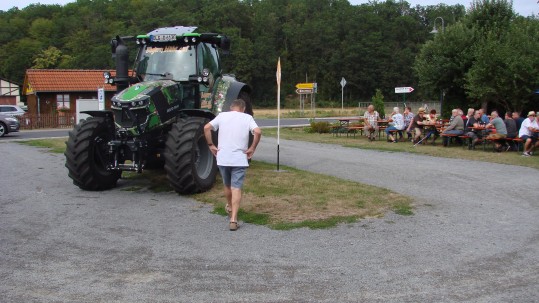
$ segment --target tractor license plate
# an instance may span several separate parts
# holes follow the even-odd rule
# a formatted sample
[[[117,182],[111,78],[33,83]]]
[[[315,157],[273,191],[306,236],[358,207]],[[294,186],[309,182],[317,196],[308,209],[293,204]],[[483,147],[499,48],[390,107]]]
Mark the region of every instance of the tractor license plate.
[[[154,42],[163,42],[176,41],[176,35],[174,34],[161,34],[159,35],[155,35],[151,36],[151,41]]]

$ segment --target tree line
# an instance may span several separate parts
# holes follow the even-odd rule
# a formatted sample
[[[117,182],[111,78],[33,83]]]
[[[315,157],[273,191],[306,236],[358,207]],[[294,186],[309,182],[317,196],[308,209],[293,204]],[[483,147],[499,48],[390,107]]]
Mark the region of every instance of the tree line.
[[[159,27],[179,25],[198,26],[200,31],[223,33],[232,39],[232,53],[223,57],[224,69],[253,87],[255,104],[259,106],[275,105],[276,83],[275,75],[277,58],[282,58],[282,95],[294,95],[296,82],[318,82],[317,100],[328,105],[341,103],[340,79],[345,77],[344,101],[347,106],[357,106],[359,101],[369,101],[378,88],[388,101],[399,101],[401,97],[393,93],[396,86],[411,86],[417,89],[406,99],[418,101],[444,98],[444,107],[476,105],[502,106],[512,110],[523,110],[537,100],[532,91],[539,88],[539,22],[537,18],[517,16],[506,0],[478,0],[468,10],[462,5],[411,6],[407,1],[372,1],[366,4],[352,5],[346,0],[79,0],[62,6],[34,4],[22,9],[13,9],[0,13],[0,77],[22,83],[27,68],[114,69],[109,43],[111,37],[142,34]],[[434,26],[439,30],[438,34],[430,33]]]

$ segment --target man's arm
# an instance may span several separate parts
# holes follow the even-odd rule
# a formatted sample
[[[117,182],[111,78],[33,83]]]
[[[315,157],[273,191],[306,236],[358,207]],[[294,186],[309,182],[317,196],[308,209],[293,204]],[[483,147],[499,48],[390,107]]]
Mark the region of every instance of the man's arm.
[[[248,159],[251,159],[261,138],[261,133],[262,135],[261,129],[257,127],[253,131],[254,137],[253,141],[251,145],[245,153],[247,154]]]
[[[204,127],[204,135],[210,150],[215,157],[218,151],[217,147],[213,144],[212,135],[213,126],[209,123],[207,123]]]

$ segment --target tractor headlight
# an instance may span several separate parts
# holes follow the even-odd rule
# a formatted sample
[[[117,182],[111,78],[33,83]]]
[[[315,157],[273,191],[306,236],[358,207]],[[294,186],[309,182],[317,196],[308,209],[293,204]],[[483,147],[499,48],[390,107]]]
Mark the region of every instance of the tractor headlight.
[[[209,76],[210,72],[208,68],[204,68],[202,71],[202,76],[207,77]]]
[[[107,71],[106,70],[103,74],[104,78],[108,80],[109,79],[111,78],[111,73]]]

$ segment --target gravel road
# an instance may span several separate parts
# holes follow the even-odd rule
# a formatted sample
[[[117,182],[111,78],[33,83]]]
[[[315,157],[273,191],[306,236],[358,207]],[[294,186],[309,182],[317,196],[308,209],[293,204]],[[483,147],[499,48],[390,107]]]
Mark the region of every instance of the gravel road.
[[[415,216],[402,216],[391,213],[380,219],[368,219],[326,230],[273,231],[265,227],[244,224],[237,233],[228,231],[225,218],[211,213],[211,207],[172,193],[132,192],[129,180],[120,180],[118,188],[103,192],[85,192],[72,185],[64,167],[64,156],[9,142],[0,143],[2,162],[0,187],[0,302],[539,302],[539,171],[522,167],[416,155],[365,150],[329,145],[281,140],[281,164],[388,188],[415,198]],[[255,156],[256,160],[276,162],[276,143],[274,138],[263,138]]]

